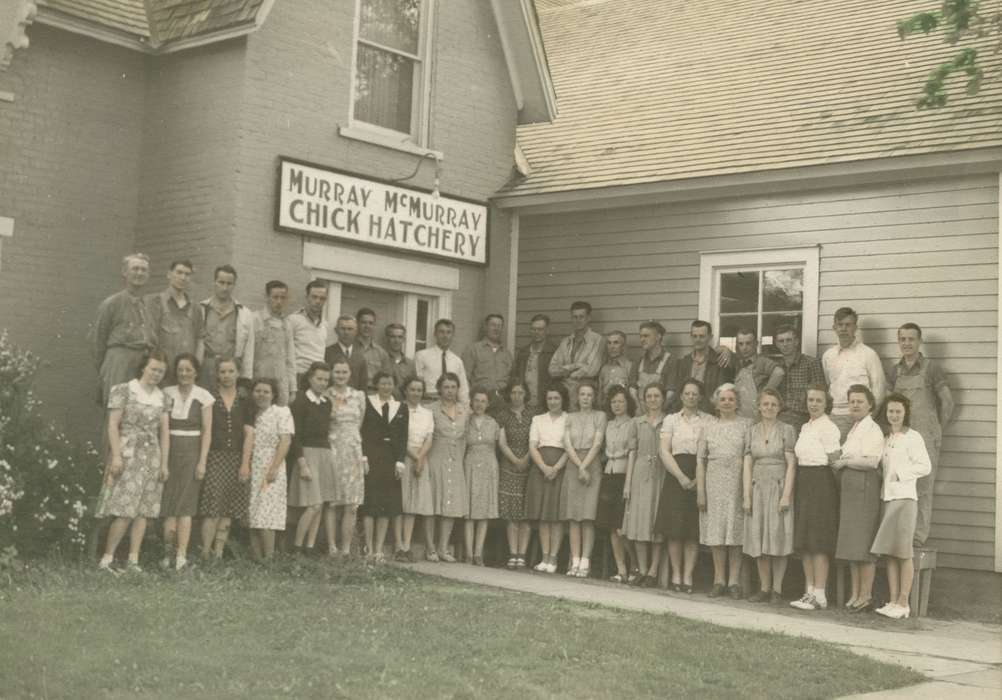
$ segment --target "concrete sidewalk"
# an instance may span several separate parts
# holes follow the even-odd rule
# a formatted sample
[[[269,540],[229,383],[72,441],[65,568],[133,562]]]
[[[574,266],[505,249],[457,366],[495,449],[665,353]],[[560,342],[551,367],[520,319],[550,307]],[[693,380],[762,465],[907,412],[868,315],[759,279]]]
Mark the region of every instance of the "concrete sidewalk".
[[[666,613],[729,627],[807,637],[842,646],[854,652],[884,662],[907,666],[929,677],[930,682],[898,690],[857,696],[868,698],[942,698],[947,695],[953,700],[972,698],[1002,698],[1002,627],[966,622],[939,621],[926,618],[901,622],[888,621],[877,629],[840,623],[834,612],[791,614],[776,612],[770,606],[726,599],[710,599],[701,594],[689,595],[649,589],[636,589],[595,580],[570,579],[564,576],[464,565],[421,562],[406,567],[417,572],[458,581],[640,612]]]

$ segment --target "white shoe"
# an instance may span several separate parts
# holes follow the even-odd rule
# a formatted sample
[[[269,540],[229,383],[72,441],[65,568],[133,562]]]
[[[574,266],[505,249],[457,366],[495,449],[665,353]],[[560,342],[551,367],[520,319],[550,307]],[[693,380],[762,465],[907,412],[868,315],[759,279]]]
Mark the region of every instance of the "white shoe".
[[[578,577],[579,567],[575,566],[572,566],[566,571],[566,575],[570,577]]]
[[[171,561],[169,556],[166,556],[161,560],[159,565],[161,569],[165,570],[169,570],[171,567]]]
[[[883,606],[875,610],[876,613],[884,616],[891,617],[891,614],[897,606],[893,602],[888,602]]]
[[[187,565],[187,559],[183,557],[177,557],[175,564],[175,571],[182,571]]]
[[[817,607],[814,609],[822,610],[826,610],[828,606],[827,599],[820,599],[815,595],[814,599]]]
[[[910,608],[904,606],[896,605],[894,610],[892,613],[892,617],[895,619],[905,619],[909,618],[910,614]]]
[[[548,571],[548,565],[545,560],[538,563],[538,564],[533,567],[533,570],[538,572],[545,573]]]
[[[554,574],[557,570],[557,566],[556,562],[551,562],[553,563],[547,564],[545,571],[547,573]]]
[[[813,594],[809,593],[805,593],[800,599],[790,602],[791,607],[802,610],[815,610],[819,608],[819,606]]]

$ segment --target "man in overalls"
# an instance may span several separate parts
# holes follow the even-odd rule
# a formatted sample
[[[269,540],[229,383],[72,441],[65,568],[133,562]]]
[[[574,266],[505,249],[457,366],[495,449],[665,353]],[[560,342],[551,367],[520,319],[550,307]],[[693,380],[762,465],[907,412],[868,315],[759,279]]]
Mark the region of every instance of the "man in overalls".
[[[755,420],[757,416],[757,401],[759,392],[766,388],[778,389],[785,375],[784,369],[772,360],[758,352],[756,331],[742,327],[736,334],[736,372],[734,381],[739,398],[738,415]]]
[[[631,369],[627,385],[637,405],[637,415],[643,415],[644,411],[643,393],[646,387],[654,382],[662,387],[665,398],[664,407],[671,405],[676,393],[673,384],[675,373],[675,364],[671,353],[662,345],[666,329],[659,322],[649,320],[640,323],[639,328],[640,345],[643,353],[640,359]]]
[[[889,381],[892,391],[903,394],[911,401],[911,413],[910,426],[918,431],[923,439],[932,464],[932,470],[929,475],[919,479],[917,484],[918,510],[914,542],[915,546],[923,546],[928,536],[931,526],[933,491],[942,440],[942,430],[950,421],[956,407],[945,374],[939,366],[921,353],[922,330],[916,323],[906,323],[897,330],[897,337],[902,359],[891,368]]]
[[[280,405],[287,405],[294,398],[296,390],[296,367],[295,346],[292,328],[284,314],[288,299],[288,285],[278,280],[273,280],[266,283],[266,307],[254,313],[254,334],[255,344],[253,377],[276,379],[278,386],[278,395],[274,401]]]
[[[183,353],[190,353],[198,357],[202,356],[201,339],[202,314],[189,297],[187,292],[194,269],[190,260],[177,260],[171,262],[167,275],[168,287],[163,291],[146,296],[146,301],[157,339],[157,347],[168,355],[168,364],[162,386],[169,386],[177,382],[174,376],[174,363],[177,356]]]

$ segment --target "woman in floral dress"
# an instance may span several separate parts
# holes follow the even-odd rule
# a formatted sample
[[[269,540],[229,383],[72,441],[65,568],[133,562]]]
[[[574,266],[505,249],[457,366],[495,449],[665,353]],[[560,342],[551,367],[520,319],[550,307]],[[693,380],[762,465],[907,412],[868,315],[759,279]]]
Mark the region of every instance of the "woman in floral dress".
[[[460,382],[458,374],[447,372],[440,376],[436,386],[440,399],[429,406],[433,416],[434,424],[432,446],[427,459],[432,488],[434,510],[438,523],[437,559],[447,563],[452,563],[457,560],[447,551],[455,519],[466,517],[469,511],[468,501],[469,495],[463,465],[469,408],[457,401]]]
[[[483,550],[487,532],[488,520],[498,518],[498,486],[499,470],[496,452],[500,428],[494,418],[486,414],[489,403],[487,390],[475,389],[471,396],[472,414],[467,424],[464,469],[469,496],[467,519],[465,523],[465,543],[467,560],[478,566],[483,566]]]
[[[697,500],[700,522],[700,543],[710,547],[714,569],[714,583],[709,593],[709,597],[718,597],[727,592],[733,599],[739,599],[743,593],[740,586],[744,520],[742,504],[742,472],[748,430],[752,421],[737,414],[739,396],[733,384],[726,383],[715,389],[710,402],[717,407],[717,419],[710,421],[697,445]]]
[[[355,529],[357,509],[364,499],[364,476],[368,466],[363,455],[360,429],[365,411],[366,395],[350,386],[351,370],[347,360],[342,359],[334,362],[332,366],[333,383],[326,393],[332,404],[329,438],[335,467],[333,497],[326,505],[324,520],[330,555],[335,557],[350,554]],[[336,536],[340,526],[340,541]]]
[[[509,383],[506,391],[507,406],[499,412],[498,421],[501,428],[499,435],[499,446],[502,458],[499,470],[499,492],[498,501],[499,517],[507,521],[506,532],[509,551],[508,568],[524,568],[531,531],[530,523],[526,515],[526,489],[530,467],[529,440],[533,412],[525,405],[529,399],[529,391],[524,381],[517,379]]]
[[[285,461],[295,429],[292,415],[288,407],[275,405],[274,400],[279,396],[279,386],[276,380],[268,378],[258,378],[254,381],[252,393],[257,409],[251,467],[251,485],[249,511],[249,526],[251,530],[251,547],[253,556],[257,559],[270,559],[274,553],[275,531],[285,531],[287,504],[287,477]]]
[[[166,354],[157,350],[143,357],[139,365],[138,378],[111,388],[108,401],[108,434],[110,457],[96,515],[100,518],[114,517],[107,536],[105,552],[99,564],[101,570],[110,570],[115,552],[126,531],[130,529],[130,544],[127,570],[140,571],[138,561],[147,519],[159,517],[163,483],[168,477],[169,437],[168,400],[157,386],[166,372]]]

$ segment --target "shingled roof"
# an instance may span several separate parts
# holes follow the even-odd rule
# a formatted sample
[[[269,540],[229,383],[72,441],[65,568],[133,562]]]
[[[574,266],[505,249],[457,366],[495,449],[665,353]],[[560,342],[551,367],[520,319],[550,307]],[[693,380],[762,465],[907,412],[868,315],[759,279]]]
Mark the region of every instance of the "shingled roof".
[[[529,176],[510,183],[501,196],[550,193],[781,169],[793,167],[1002,146],[1002,81],[987,79],[977,97],[964,96],[961,79],[948,108],[919,112],[914,105],[929,70],[952,54],[938,36],[898,39],[894,22],[934,3],[909,0],[731,0],[535,0],[558,99],[559,115],[552,123],[520,126],[517,138],[531,168]],[[999,56],[983,50],[987,75],[998,76]]]
[[[175,42],[244,28],[252,28],[264,19],[258,16],[267,0],[37,0],[43,15],[47,11],[72,18],[133,37],[155,49],[163,49]]]

